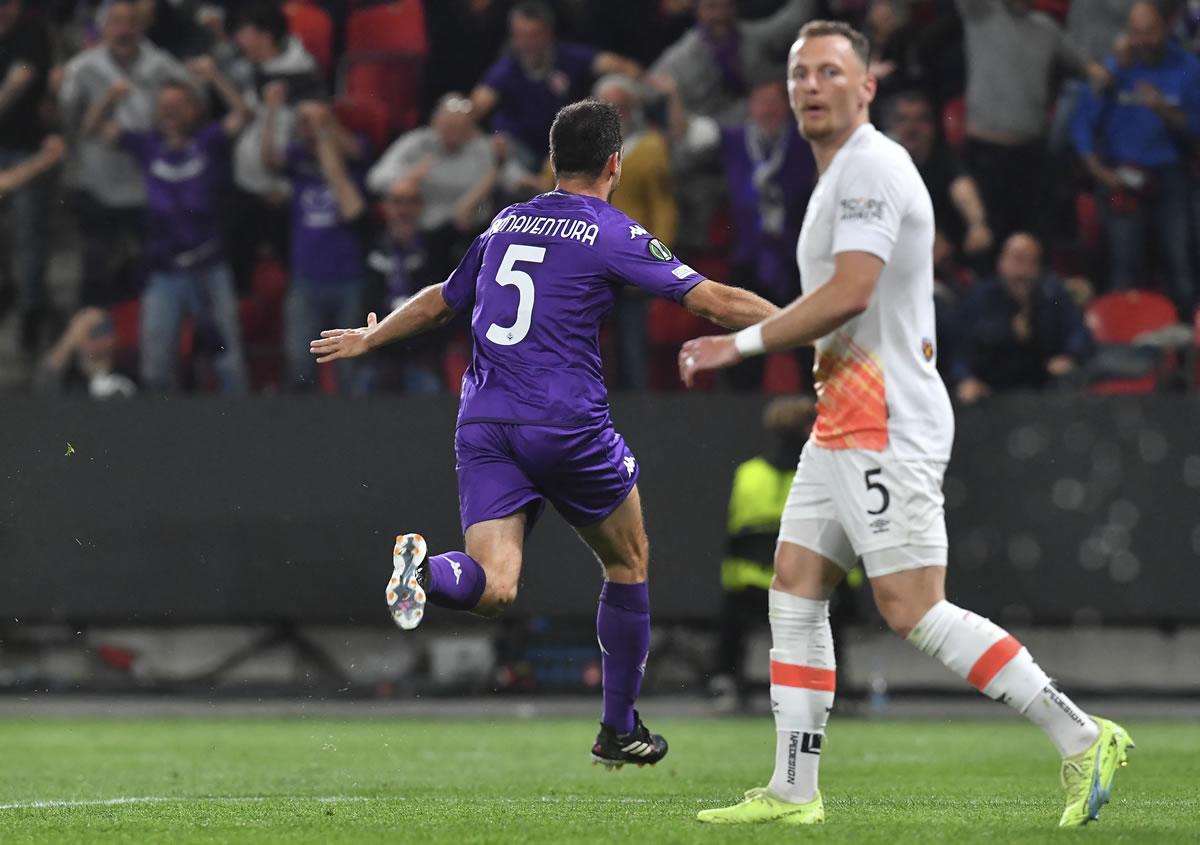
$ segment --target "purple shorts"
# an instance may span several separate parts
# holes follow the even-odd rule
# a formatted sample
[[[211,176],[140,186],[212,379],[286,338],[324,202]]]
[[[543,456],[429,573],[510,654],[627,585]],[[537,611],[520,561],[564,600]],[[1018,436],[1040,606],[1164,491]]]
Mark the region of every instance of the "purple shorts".
[[[490,422],[468,422],[459,426],[454,436],[462,531],[475,523],[505,517],[529,507],[528,532],[543,510],[546,499],[575,528],[602,522],[625,500],[638,478],[640,467],[620,434],[607,421],[602,424],[571,428]]]

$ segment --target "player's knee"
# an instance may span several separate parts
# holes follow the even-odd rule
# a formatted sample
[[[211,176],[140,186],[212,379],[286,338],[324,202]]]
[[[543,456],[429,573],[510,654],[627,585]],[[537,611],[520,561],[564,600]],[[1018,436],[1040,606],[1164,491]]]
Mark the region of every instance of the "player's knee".
[[[876,594],[876,603],[878,610],[891,630],[902,638],[907,638],[928,610],[927,606],[921,602],[914,601],[908,597],[892,595],[882,595]]]

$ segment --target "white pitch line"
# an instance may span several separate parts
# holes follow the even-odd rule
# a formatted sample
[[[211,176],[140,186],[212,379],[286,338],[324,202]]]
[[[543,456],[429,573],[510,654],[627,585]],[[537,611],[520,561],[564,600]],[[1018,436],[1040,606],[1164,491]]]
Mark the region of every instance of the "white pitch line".
[[[206,797],[184,796],[175,797],[165,796],[139,796],[102,799],[76,800],[40,800],[0,804],[0,810],[45,809],[163,803],[251,803],[280,800],[285,801],[312,801],[322,803],[365,802],[373,799],[363,796],[224,796]]]

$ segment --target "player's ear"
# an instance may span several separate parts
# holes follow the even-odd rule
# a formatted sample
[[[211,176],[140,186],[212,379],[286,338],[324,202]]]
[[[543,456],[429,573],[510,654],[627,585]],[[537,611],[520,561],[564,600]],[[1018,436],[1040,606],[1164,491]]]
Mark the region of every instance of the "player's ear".
[[[619,172],[621,161],[621,154],[620,149],[611,154],[606,163],[606,173],[613,175]]]
[[[864,76],[863,86],[861,90],[861,94],[864,106],[870,106],[873,102],[875,98],[877,90],[877,78],[872,74],[869,73]]]

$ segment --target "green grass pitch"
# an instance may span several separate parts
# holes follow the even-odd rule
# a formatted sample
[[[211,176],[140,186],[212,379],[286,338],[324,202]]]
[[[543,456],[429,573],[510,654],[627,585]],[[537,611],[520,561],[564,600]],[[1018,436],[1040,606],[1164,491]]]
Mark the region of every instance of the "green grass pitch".
[[[590,842],[713,843],[811,839],[826,843],[1039,842],[1200,842],[1200,724],[1131,721],[1127,725],[1138,744],[1100,821],[1079,832],[1054,829],[1061,808],[1054,751],[1036,729],[1018,721],[833,721],[821,771],[828,821],[821,829],[706,827],[693,821],[697,810],[731,801],[770,776],[774,729],[770,719],[654,720],[652,701],[646,714],[673,744],[670,756],[658,767],[611,772],[590,765],[588,752],[596,725],[582,721],[253,718],[123,720],[0,720],[0,841],[6,845],[29,842],[229,842],[356,843]]]

